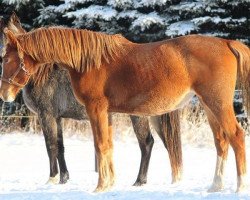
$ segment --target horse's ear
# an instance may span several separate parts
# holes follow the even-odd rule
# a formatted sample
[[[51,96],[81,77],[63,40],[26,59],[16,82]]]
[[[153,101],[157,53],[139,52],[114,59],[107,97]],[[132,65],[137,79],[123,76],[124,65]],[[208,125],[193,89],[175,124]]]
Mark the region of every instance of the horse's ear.
[[[14,11],[13,10],[11,17],[10,18],[10,22],[14,24],[21,24],[20,21],[20,20]]]
[[[18,41],[13,32],[11,31],[7,28],[4,29],[4,34],[7,41],[7,43],[8,43],[13,46],[17,47],[18,43]]]
[[[26,32],[26,31],[22,28],[20,20],[16,14],[17,13],[13,12],[8,23],[8,27],[10,31],[11,30],[14,34],[22,34]]]

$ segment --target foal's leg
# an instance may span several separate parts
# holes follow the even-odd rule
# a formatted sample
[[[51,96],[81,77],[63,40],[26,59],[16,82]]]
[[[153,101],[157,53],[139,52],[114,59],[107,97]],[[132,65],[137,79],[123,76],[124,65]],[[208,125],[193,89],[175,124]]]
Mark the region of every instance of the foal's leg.
[[[111,129],[111,125],[109,128],[108,122],[107,103],[106,101],[98,100],[96,103],[93,99],[90,103],[86,103],[86,108],[90,121],[93,133],[94,139],[95,148],[97,159],[98,169],[99,175],[97,187],[95,191],[96,192],[104,191],[109,189],[114,183],[114,177],[113,154],[113,148],[112,135],[112,131],[108,130]]]
[[[58,162],[60,170],[60,182],[58,183],[62,184],[66,183],[69,179],[69,172],[68,172],[65,160],[64,153],[64,149],[63,136],[62,131],[61,118],[58,118],[57,121],[57,135],[58,151]]]
[[[134,131],[138,141],[141,152],[141,161],[140,166],[139,173],[136,180],[134,184],[134,186],[140,186],[147,183],[147,175],[149,163],[151,155],[152,148],[154,143],[154,140],[150,131],[149,122],[148,123],[148,118],[144,117],[134,116],[131,115],[130,118],[132,122]]]
[[[245,136],[243,131],[236,119],[233,108],[232,102],[229,103],[226,98],[221,97],[221,98],[211,96],[207,98],[203,100],[203,101],[213,114],[216,119],[223,129],[223,131],[226,135],[227,139],[228,137],[229,142],[233,149],[235,154],[237,171],[237,191],[239,191],[245,188],[244,178],[246,174],[246,165],[245,144]],[[220,101],[216,101],[216,99],[220,99]],[[221,93],[217,93],[218,96]]]
[[[178,110],[177,110],[170,113],[159,116],[151,117],[151,123],[161,139],[164,145],[168,152],[171,167],[172,173],[172,183],[175,183],[181,180],[182,176],[183,167],[182,160],[182,149],[181,142],[180,125],[180,121],[179,114]]]
[[[58,175],[57,158],[58,151],[57,144],[57,128],[56,119],[52,116],[48,114],[46,114],[42,113],[38,114],[39,121],[42,128],[45,140],[47,151],[49,157],[50,167],[50,177],[47,183],[50,183],[54,184],[58,183],[59,179]]]
[[[225,165],[227,158],[228,153],[229,141],[224,132],[223,134],[223,130],[222,128],[219,124],[218,122],[213,115],[205,105],[205,109],[207,114],[208,121],[212,130],[217,153],[217,159],[215,172],[212,186],[208,189],[208,192],[216,192],[222,190],[224,187],[224,171]]]

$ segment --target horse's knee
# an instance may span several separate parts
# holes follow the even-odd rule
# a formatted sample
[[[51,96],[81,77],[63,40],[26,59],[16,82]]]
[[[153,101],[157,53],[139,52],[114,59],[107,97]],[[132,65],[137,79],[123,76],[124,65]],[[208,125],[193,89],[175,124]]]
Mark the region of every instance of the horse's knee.
[[[113,145],[111,145],[108,143],[97,143],[99,144],[95,144],[95,150],[97,155],[104,155],[108,153],[113,149]]]
[[[151,133],[149,133],[146,139],[146,144],[148,148],[152,148],[154,143],[154,139]]]
[[[245,135],[243,129],[237,125],[236,128],[235,132],[229,133],[228,134],[229,141],[234,150],[236,150],[244,148],[245,139]]]
[[[151,133],[149,132],[147,136],[144,141],[139,141],[141,150],[143,154],[147,154],[150,153],[153,147],[154,143],[154,139]]]

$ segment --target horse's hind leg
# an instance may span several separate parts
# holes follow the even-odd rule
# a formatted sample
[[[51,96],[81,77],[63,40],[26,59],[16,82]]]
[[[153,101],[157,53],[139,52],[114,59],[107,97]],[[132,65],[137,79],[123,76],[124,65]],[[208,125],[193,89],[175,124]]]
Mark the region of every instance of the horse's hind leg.
[[[149,122],[148,123],[148,118],[144,117],[134,116],[131,115],[130,118],[132,122],[134,131],[138,141],[141,152],[141,160],[139,172],[136,180],[134,184],[134,186],[140,186],[147,183],[147,176],[149,163],[151,155],[152,148],[154,143],[154,140],[150,131]]]
[[[182,176],[182,171],[183,167],[182,160],[182,148],[181,143],[180,124],[179,111],[177,110],[170,113],[159,116],[151,117],[151,121],[154,128],[158,134],[167,150],[169,155],[169,157],[172,173],[172,183],[175,183],[181,180]]]
[[[245,144],[245,136],[243,131],[236,119],[233,108],[232,102],[228,102],[228,100],[224,98],[224,100],[222,97],[220,101],[215,100],[219,97],[211,97],[205,100],[205,98],[203,101],[205,104],[213,114],[216,119],[223,129],[223,131],[228,139],[230,144],[232,147],[234,151],[236,160],[237,174],[237,191],[238,191],[242,190],[245,186],[244,182],[244,178],[246,174],[246,165]],[[220,94],[219,92],[217,95]]]
[[[59,180],[58,174],[57,159],[58,150],[57,143],[57,128],[56,119],[52,116],[47,113],[38,113],[38,117],[41,127],[42,128],[45,140],[47,151],[49,157],[50,167],[50,177],[47,183],[57,184]]]
[[[208,121],[212,130],[217,153],[217,159],[215,172],[212,186],[208,189],[208,192],[214,192],[222,190],[224,186],[224,171],[225,165],[227,158],[228,153],[229,141],[226,135],[223,131],[222,127],[220,126],[218,122],[210,111],[205,105],[204,107],[207,115]]]
[[[58,183],[62,184],[66,183],[69,179],[69,172],[68,172],[65,160],[64,153],[64,149],[63,136],[61,122],[61,118],[58,118],[57,121],[57,134],[58,152],[58,157],[57,157],[60,170],[60,182]]]

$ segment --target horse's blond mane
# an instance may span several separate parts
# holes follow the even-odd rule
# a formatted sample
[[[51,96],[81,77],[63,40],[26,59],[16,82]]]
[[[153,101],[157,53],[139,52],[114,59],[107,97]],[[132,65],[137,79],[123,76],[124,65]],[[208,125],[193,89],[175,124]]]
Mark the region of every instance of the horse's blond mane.
[[[110,35],[84,30],[73,29],[58,27],[51,27],[49,28],[43,28],[37,29],[28,33],[20,35],[17,38],[23,50],[34,59],[39,62],[58,63],[65,64],[75,69],[80,72],[90,71],[93,68],[99,68],[104,59],[107,63],[123,50],[122,43],[127,40],[120,35]]]
[[[40,66],[39,67],[35,73],[35,74],[32,75],[31,78],[35,86],[40,86],[40,87],[44,85],[44,84],[47,80],[49,76],[49,75],[52,71],[54,68],[54,64],[48,63],[49,64],[44,64]]]

